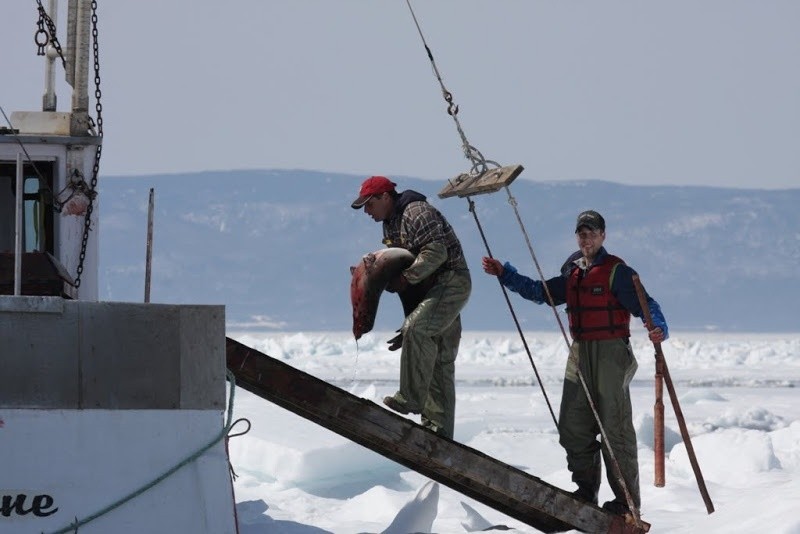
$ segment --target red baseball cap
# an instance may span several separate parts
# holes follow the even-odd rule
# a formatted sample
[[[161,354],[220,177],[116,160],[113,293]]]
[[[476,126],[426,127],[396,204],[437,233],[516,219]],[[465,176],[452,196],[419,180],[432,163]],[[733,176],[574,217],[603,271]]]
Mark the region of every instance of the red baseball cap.
[[[372,196],[395,190],[396,184],[391,181],[387,178],[383,176],[371,176],[364,181],[361,186],[358,198],[350,205],[354,209],[360,209]]]

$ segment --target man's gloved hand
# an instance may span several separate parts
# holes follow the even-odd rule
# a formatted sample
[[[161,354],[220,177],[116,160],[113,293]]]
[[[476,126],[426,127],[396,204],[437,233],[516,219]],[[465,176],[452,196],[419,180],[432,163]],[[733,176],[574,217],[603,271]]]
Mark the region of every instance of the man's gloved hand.
[[[399,349],[402,347],[403,335],[402,331],[403,330],[399,329],[395,331],[399,334],[388,340],[386,344],[389,344],[388,348],[391,352]]]
[[[399,293],[404,291],[408,287],[409,283],[403,274],[399,274],[394,278],[387,284],[386,290],[393,293]]]

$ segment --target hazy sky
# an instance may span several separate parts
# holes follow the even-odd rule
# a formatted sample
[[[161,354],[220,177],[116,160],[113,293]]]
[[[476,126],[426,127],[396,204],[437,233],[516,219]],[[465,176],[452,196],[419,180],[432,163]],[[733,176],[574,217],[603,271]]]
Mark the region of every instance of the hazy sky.
[[[770,188],[800,187],[800,2],[793,0],[633,1],[417,0],[412,3],[445,84],[460,107],[459,118],[469,141],[489,160],[526,167],[521,178],[539,180],[601,179],[630,184],[667,184]],[[444,180],[469,169],[456,127],[450,116],[405,0],[108,1],[98,0],[105,137],[101,171],[108,176],[239,168],[301,168],[345,173],[403,175]],[[34,1],[3,0],[0,10],[1,104],[6,111],[40,110],[44,68],[33,41],[37,17]],[[67,112],[71,95],[63,81],[59,85],[59,110]],[[66,42],[66,0],[60,0],[59,38]]]

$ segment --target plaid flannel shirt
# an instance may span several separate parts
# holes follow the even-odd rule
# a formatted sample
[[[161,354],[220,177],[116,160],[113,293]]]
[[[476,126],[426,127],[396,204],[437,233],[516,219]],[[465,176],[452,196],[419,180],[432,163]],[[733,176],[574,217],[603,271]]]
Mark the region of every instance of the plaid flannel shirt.
[[[384,242],[390,246],[400,246],[407,249],[416,255],[425,245],[435,242],[443,243],[447,250],[447,258],[441,268],[453,270],[463,270],[468,269],[460,242],[451,226],[440,212],[426,201],[415,201],[409,203],[400,216],[395,216],[384,222]]]

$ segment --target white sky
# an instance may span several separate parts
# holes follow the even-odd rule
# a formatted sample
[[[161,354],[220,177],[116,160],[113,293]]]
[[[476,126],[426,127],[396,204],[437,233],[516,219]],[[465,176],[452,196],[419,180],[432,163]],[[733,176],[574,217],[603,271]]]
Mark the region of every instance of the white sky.
[[[651,533],[720,534],[762,532],[794,534],[800,531],[800,416],[796,385],[800,379],[800,335],[733,335],[673,333],[662,347],[697,458],[715,513],[708,515],[681,438],[668,392],[664,387],[665,421],[665,487],[654,487],[653,425],[654,377],[653,347],[639,328],[630,339],[640,367],[630,388],[637,436],[643,519],[652,524]],[[442,485],[434,495],[425,477],[237,387],[233,418],[246,417],[253,423],[250,432],[229,442],[231,464],[239,476],[234,487],[239,513],[241,534],[332,532],[338,534],[432,532],[456,534],[504,523],[514,531],[533,534],[538,531]],[[465,332],[456,363],[456,440],[561,488],[574,489],[555,427],[518,334]],[[384,395],[395,393],[399,372],[399,357],[384,346],[391,333],[369,333],[360,340],[357,353],[351,333],[227,333],[245,344],[380,405]],[[560,333],[527,333],[526,338],[549,399],[558,414],[567,347]],[[613,498],[605,477],[600,490],[601,502]],[[475,509],[483,521],[469,515],[462,502]]]
[[[799,187],[800,180],[800,31],[800,3],[793,0],[679,0],[668,2],[580,2],[440,0],[412,3],[445,84],[460,107],[459,119],[470,142],[488,158],[505,165],[519,163],[526,167],[523,178],[541,180],[601,179],[630,184],[685,184],[769,188]],[[101,70],[106,140],[101,170],[108,175],[141,174],[239,168],[301,168],[345,173],[404,175],[443,180],[468,169],[460,142],[405,1],[306,0],[217,2],[183,0],[99,1]],[[40,109],[44,67],[34,53],[35,1],[5,0],[0,7],[0,67],[4,74],[0,102],[6,112]],[[59,110],[67,111],[70,96],[63,82],[59,90]],[[63,13],[58,20],[60,38],[65,41]]]

